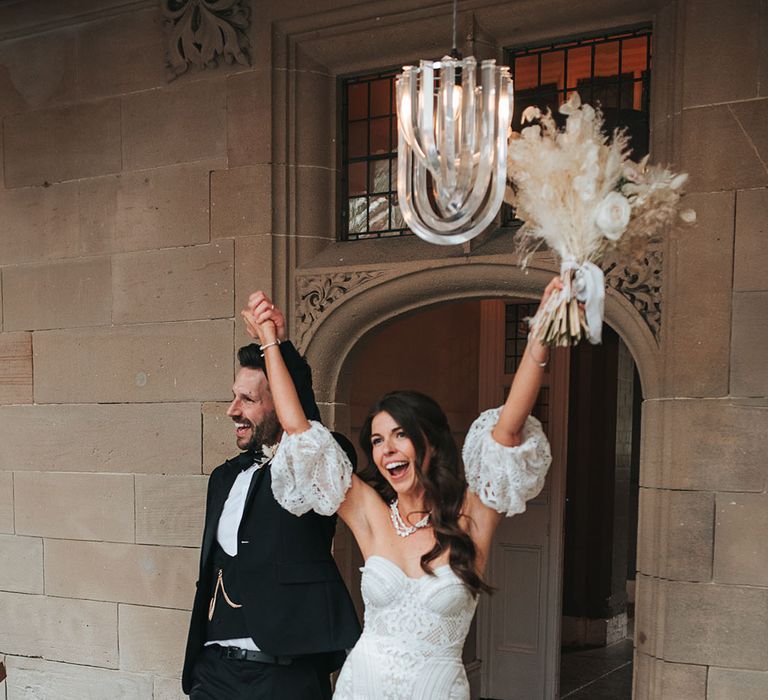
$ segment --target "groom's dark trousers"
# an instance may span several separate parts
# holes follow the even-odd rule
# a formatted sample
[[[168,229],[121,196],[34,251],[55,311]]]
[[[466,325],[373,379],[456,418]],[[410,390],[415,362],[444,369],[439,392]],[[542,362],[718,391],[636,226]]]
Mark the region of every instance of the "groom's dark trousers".
[[[343,663],[346,649],[352,648],[361,632],[354,607],[330,551],[337,517],[323,517],[313,512],[297,517],[282,509],[272,495],[270,462],[254,473],[246,499],[244,512],[238,531],[238,550],[235,557],[228,557],[218,545],[216,535],[221,511],[238,474],[252,465],[258,454],[245,452],[214,469],[209,480],[201,559],[182,676],[182,689],[194,700],[262,700],[324,700],[330,696],[329,674]],[[309,368],[290,343],[283,343],[280,348],[309,418],[319,418],[312,390]],[[261,651],[250,652],[205,645],[206,641],[250,637]],[[218,573],[224,567],[228,598],[242,607],[232,608],[218,596],[212,620],[208,608],[215,593]]]

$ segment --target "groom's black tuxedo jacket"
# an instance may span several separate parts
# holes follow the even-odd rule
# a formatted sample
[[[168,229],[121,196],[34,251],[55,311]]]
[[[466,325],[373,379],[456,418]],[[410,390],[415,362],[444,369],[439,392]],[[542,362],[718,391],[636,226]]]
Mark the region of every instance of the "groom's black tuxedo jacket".
[[[238,534],[237,589],[242,599],[249,634],[263,652],[276,656],[296,656],[340,651],[353,647],[361,631],[352,602],[331,554],[336,518],[321,516],[313,512],[297,517],[282,509],[272,495],[270,466],[268,462],[252,478]],[[246,452],[216,468],[209,479],[205,522],[197,587],[193,607],[182,678],[184,693],[191,689],[191,672],[206,640],[207,613],[214,582],[213,556],[219,519],[230,490],[238,474],[253,464],[255,454]],[[280,348],[293,377],[308,416],[314,417],[318,414],[311,388],[309,368],[291,345],[285,342]],[[337,668],[344,658],[340,654]]]

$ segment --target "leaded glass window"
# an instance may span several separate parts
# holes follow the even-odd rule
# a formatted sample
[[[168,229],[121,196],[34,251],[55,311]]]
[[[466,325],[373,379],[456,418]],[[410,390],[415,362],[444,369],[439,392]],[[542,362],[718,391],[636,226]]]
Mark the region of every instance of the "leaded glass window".
[[[342,85],[343,136],[342,141],[342,187],[343,193],[342,240],[357,240],[401,235],[408,232],[397,204],[397,125],[395,91],[396,70],[344,79]]]

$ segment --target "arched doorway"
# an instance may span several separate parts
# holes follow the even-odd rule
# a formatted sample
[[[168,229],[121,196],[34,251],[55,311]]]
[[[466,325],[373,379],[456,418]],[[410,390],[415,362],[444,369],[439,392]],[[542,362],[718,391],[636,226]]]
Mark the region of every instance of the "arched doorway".
[[[570,350],[569,407],[564,525],[564,545],[561,643],[560,696],[563,700],[593,700],[599,698],[626,700],[631,698],[639,484],[639,446],[642,390],[631,353],[616,332],[606,325],[601,345],[582,344]]]
[[[313,333],[306,350],[314,369],[318,398],[326,404],[326,417],[339,429],[355,434],[369,402],[385,390],[409,387],[434,395],[445,408],[459,441],[480,408],[499,403],[511,372],[502,371],[494,380],[483,368],[483,340],[488,334],[490,319],[501,311],[502,341],[505,307],[529,303],[552,273],[537,269],[527,275],[508,265],[476,264],[426,270],[382,282],[339,303]],[[560,644],[560,592],[563,540],[564,454],[552,469],[544,492],[524,515],[505,521],[512,530],[497,537],[500,553],[496,566],[491,562],[489,576],[500,592],[485,605],[465,653],[475,698],[480,696],[481,687],[486,697],[552,700],[557,697]],[[637,348],[646,362],[637,362],[645,383],[654,387],[658,380],[654,343],[635,311],[616,293],[606,299],[607,320],[615,321],[634,356]],[[354,545],[342,530],[336,546],[344,575],[356,594],[359,562]],[[560,392],[565,385],[566,396],[550,395],[550,408],[567,406],[568,353],[560,363],[553,361],[549,389],[554,389],[560,371]],[[531,678],[519,685],[520,695],[508,694],[502,672],[517,661],[511,677]],[[490,684],[501,676],[501,691],[493,691]],[[564,421],[564,413],[549,415],[551,422]],[[492,654],[500,649],[501,655],[493,670]],[[564,426],[555,435],[568,434]],[[499,390],[494,399],[487,393]]]
[[[530,502],[525,513],[501,522],[488,558],[487,579],[497,592],[491,597],[483,596],[463,653],[474,698],[497,698],[501,700],[531,700],[531,688],[541,688],[537,697],[552,697],[557,683],[559,615],[559,589],[561,577],[562,513],[564,478],[565,421],[567,406],[567,354],[558,354],[548,366],[535,412],[549,433],[555,459],[542,493]],[[457,443],[461,446],[469,426],[482,410],[500,405],[514,377],[527,339],[522,320],[535,311],[535,303],[518,299],[487,299],[446,302],[400,317],[374,330],[359,342],[349,360],[351,374],[356,378],[348,390],[351,434],[358,434],[369,407],[382,393],[397,388],[414,389],[433,396],[445,410]],[[352,547],[351,588],[359,587],[359,555]]]

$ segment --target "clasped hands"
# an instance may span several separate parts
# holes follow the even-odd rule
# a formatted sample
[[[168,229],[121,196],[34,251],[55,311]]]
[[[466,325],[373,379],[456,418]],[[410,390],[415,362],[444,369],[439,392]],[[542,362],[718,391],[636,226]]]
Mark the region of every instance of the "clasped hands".
[[[247,334],[262,346],[278,341],[283,342],[287,337],[286,326],[284,314],[277,308],[269,297],[262,290],[250,294],[246,308],[240,312],[244,320]]]

